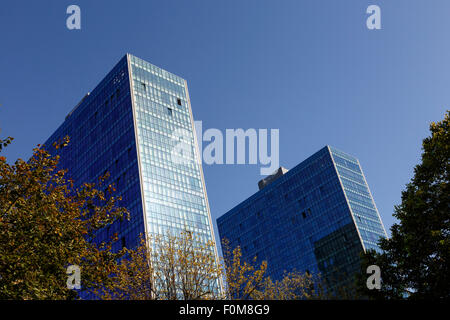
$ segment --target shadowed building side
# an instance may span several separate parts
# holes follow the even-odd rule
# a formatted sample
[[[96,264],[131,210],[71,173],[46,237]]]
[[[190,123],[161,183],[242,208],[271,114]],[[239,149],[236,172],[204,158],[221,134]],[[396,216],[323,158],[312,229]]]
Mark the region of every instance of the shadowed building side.
[[[352,282],[354,273],[359,271],[359,253],[369,248],[378,250],[377,241],[380,237],[387,237],[374,202],[357,159],[331,147],[326,146],[291,170],[281,168],[272,175],[259,182],[259,191],[217,219],[220,238],[229,240],[231,248],[241,246],[244,259],[249,261],[256,256],[259,263],[265,259],[268,263],[267,274],[273,279],[281,279],[284,273],[295,270],[302,272],[320,273],[333,283],[339,285]]]

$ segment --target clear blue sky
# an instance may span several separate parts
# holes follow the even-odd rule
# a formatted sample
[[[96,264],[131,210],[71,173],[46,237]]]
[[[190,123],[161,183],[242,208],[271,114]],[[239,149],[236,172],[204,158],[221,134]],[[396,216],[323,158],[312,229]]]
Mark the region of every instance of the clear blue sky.
[[[450,102],[450,1],[365,1],[237,0],[90,1],[3,1],[0,8],[0,136],[12,135],[15,140],[5,153],[9,159],[29,157],[34,146],[45,141],[84,94],[92,89],[125,53],[129,52],[188,80],[195,120],[203,120],[203,128],[280,128],[280,163],[287,168],[291,168],[327,144],[352,154],[359,158],[384,223],[388,229],[393,223],[393,207],[400,202],[401,191],[412,176],[414,165],[419,162],[422,139],[427,136],[429,123],[441,119]],[[260,175],[258,166],[205,165],[204,170],[214,225],[215,219],[255,192]],[[79,32],[66,29],[66,7],[74,3],[81,7],[82,28]],[[369,31],[366,27],[366,8],[371,4],[380,5],[382,17],[382,30]]]

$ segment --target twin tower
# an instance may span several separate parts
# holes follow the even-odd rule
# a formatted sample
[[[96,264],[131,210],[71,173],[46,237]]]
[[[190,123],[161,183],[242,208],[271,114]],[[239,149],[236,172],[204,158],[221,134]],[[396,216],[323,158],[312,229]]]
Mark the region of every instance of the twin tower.
[[[187,229],[204,243],[215,239],[195,131],[186,80],[127,53],[106,76],[67,116],[64,122],[46,142],[46,146],[68,135],[72,141],[67,147],[59,150],[61,168],[69,169],[67,175],[77,183],[97,181],[100,176],[109,171],[109,181],[116,183],[118,193],[123,199],[120,205],[127,208],[130,213],[130,220],[118,221],[98,233],[97,240],[102,241],[117,233],[119,238],[113,249],[138,246],[140,234],[163,235],[169,233],[176,235]],[[268,260],[268,273],[274,279],[280,278],[285,270],[317,272],[330,276],[337,271],[350,275],[359,269],[359,252],[371,248],[379,250],[375,242],[386,234],[358,160],[351,156],[327,146],[291,170],[280,169],[273,175],[261,181],[259,191],[217,220],[220,237],[227,238],[232,246],[241,246],[244,258],[251,259]],[[178,142],[171,135],[178,130],[184,132],[183,143],[191,158],[174,161],[173,151]]]

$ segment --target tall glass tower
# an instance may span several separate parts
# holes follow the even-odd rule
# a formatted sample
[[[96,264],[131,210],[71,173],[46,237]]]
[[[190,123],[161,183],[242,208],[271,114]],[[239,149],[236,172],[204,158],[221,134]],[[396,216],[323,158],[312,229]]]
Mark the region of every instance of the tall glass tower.
[[[326,146],[291,170],[280,168],[272,175],[259,182],[259,191],[217,219],[220,237],[228,239],[231,249],[240,245],[244,259],[250,261],[256,256],[259,262],[265,260],[269,263],[267,273],[274,279],[281,279],[284,273],[295,270],[303,272],[320,273],[333,287],[352,282],[354,273],[359,272],[360,264],[359,252],[369,249],[379,250],[377,242],[380,237],[386,237],[386,233],[358,160],[354,157],[331,147]]]
[[[110,177],[108,181],[116,183],[118,192],[123,198],[121,205],[128,209],[132,218],[128,221],[119,221],[99,232],[96,241],[102,241],[117,233],[120,239],[112,246],[115,250],[125,246],[129,248],[135,247],[139,241],[139,234],[168,235],[176,235],[185,230],[192,232],[202,242],[214,241],[213,229],[194,127],[192,112],[186,81],[175,75],[127,53],[92,92],[88,93],[67,116],[64,122],[45,143],[48,148],[56,141],[66,136],[70,137],[71,141],[68,147],[58,150],[61,157],[60,167],[68,169],[68,176],[74,179],[75,183],[94,182],[102,175],[109,171]]]

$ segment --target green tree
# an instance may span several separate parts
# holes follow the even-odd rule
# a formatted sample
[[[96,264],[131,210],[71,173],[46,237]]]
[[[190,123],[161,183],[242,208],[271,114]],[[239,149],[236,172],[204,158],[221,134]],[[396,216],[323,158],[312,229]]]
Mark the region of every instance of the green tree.
[[[412,299],[437,299],[450,298],[450,201],[449,178],[450,156],[449,111],[447,111],[443,120],[430,125],[431,136],[423,140],[421,163],[414,168],[414,176],[401,195],[402,203],[395,207],[395,217],[400,221],[391,227],[391,238],[380,240],[381,254],[372,250],[362,255],[362,269],[358,281],[360,293],[372,298],[397,299],[407,298]],[[367,266],[372,264],[377,265],[381,268],[382,285],[380,291],[367,289],[365,271]]]
[[[95,244],[93,240],[98,230],[127,215],[127,211],[116,204],[120,199],[113,196],[114,186],[104,184],[106,177],[102,177],[97,184],[86,183],[74,189],[74,182],[65,178],[66,171],[57,169],[60,156],[52,156],[42,147],[38,145],[29,161],[18,160],[12,165],[8,164],[5,157],[0,157],[0,299],[70,299],[77,298],[77,291],[67,289],[67,277],[66,270],[69,265],[78,265],[81,269],[81,290],[90,290],[110,284],[111,273],[115,271],[118,259],[122,253],[112,253],[111,248],[114,239]],[[66,146],[69,141],[67,137],[60,143],[53,145],[57,149]],[[2,145],[9,143],[11,139],[7,139]]]

